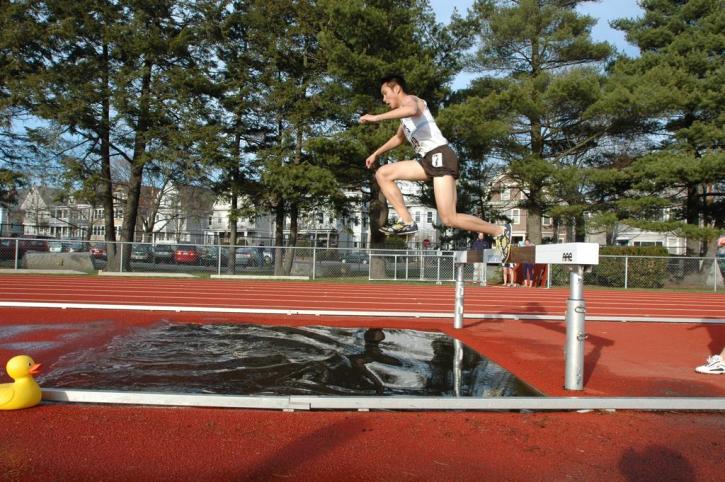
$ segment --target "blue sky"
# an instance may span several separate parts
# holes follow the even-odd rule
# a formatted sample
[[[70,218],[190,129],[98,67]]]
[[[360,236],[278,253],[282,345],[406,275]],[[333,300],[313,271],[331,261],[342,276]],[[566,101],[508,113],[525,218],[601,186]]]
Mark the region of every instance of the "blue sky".
[[[609,26],[609,21],[619,18],[631,18],[641,16],[642,11],[638,4],[637,0],[604,0],[600,1],[589,1],[583,3],[576,9],[599,20],[592,30],[593,39],[599,41],[607,41],[614,45],[617,49],[631,56],[638,56],[638,49],[626,41],[623,33],[613,29]],[[455,7],[463,15],[473,5],[473,0],[429,0],[439,22],[447,23]],[[475,76],[464,73],[458,76],[452,85],[456,89],[465,87],[468,81]]]

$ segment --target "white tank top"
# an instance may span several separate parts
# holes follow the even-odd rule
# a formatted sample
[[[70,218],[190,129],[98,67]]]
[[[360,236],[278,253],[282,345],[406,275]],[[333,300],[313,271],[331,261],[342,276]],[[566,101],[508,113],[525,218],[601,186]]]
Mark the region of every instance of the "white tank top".
[[[401,123],[405,136],[412,145],[418,155],[423,156],[432,150],[448,143],[447,139],[443,136],[427,106],[427,102],[423,101],[424,105],[424,110],[420,115],[411,117],[402,118]]]

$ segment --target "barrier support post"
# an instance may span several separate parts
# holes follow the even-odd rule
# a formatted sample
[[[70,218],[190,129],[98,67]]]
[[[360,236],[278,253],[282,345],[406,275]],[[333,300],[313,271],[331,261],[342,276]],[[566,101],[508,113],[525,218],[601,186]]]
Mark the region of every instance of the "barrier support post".
[[[461,262],[455,262],[455,291],[456,289],[455,298],[455,304],[454,327],[455,329],[459,329],[463,328],[464,297],[464,271],[465,263]]]
[[[583,280],[584,266],[579,265],[571,267],[570,276],[570,287],[569,298],[567,299],[566,324],[565,373],[565,390],[583,390],[584,358],[584,345],[586,337],[585,324],[586,305],[583,295]]]

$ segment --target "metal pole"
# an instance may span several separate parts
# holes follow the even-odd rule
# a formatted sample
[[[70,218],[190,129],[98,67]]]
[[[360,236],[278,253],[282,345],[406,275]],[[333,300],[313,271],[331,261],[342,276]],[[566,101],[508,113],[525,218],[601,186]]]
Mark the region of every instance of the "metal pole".
[[[18,270],[19,260],[19,239],[15,238],[15,249],[14,264],[16,272]]]
[[[625,256],[624,278],[624,289],[627,289],[628,287],[628,256]]]
[[[315,280],[316,278],[316,242],[315,240],[315,245],[313,248],[312,267],[312,279]]]
[[[459,329],[463,328],[464,297],[464,263],[455,263],[455,305],[454,324],[454,328]]]
[[[420,279],[422,282],[425,278],[425,261],[422,249],[420,252],[419,271],[420,269]]]
[[[441,253],[440,249],[437,253],[437,265],[436,284],[438,284],[438,285],[442,284],[440,277],[440,271]]]
[[[714,292],[716,293],[717,292],[717,288],[719,276],[719,268],[718,263],[717,256],[713,258],[713,281]]]
[[[551,288],[551,264],[547,264],[547,288]]]
[[[123,242],[121,242],[120,245],[120,265],[119,270],[122,274],[123,273],[124,253],[124,246],[125,246]]]
[[[483,286],[487,286],[487,282],[488,262],[488,255],[487,250],[484,250],[483,259],[483,269],[481,285]]]
[[[565,390],[583,390],[584,359],[585,323],[586,306],[583,297],[583,265],[572,266],[570,274],[570,293],[567,301],[566,322],[565,374]]]
[[[218,276],[221,276],[222,255],[222,248],[220,244],[218,247]]]
[[[394,257],[394,279],[397,280],[397,254],[395,254]]]
[[[462,364],[463,353],[461,340],[454,339],[454,352],[453,369],[453,373],[454,397],[461,397],[461,386]]]

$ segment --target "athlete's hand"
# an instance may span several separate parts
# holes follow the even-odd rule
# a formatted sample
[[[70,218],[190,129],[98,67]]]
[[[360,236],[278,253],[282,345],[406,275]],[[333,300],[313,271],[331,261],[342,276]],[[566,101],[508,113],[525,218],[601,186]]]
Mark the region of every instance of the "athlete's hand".
[[[376,154],[372,154],[365,160],[366,168],[370,169],[377,161],[377,157],[378,157]]]
[[[378,120],[376,115],[368,114],[364,114],[366,115],[361,116],[359,120],[359,123],[363,124],[377,122]]]

